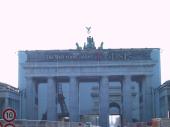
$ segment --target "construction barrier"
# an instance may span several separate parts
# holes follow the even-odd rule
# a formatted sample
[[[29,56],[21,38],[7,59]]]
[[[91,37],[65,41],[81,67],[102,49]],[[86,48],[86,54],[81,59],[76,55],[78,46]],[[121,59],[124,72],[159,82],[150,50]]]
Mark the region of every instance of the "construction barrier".
[[[151,120],[153,121],[145,122],[140,122],[132,123],[128,123],[122,127],[170,127],[170,119],[168,118],[155,118],[153,119]]]
[[[168,118],[156,118],[152,120],[152,127],[170,127],[170,119]]]

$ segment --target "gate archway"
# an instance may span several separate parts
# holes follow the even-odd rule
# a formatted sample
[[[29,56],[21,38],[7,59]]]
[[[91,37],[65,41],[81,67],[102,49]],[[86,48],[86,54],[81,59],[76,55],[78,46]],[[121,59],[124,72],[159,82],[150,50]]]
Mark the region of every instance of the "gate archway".
[[[109,121],[110,127],[112,127],[116,125],[117,126],[121,126],[122,124],[121,125],[122,121],[121,108],[119,104],[115,102],[111,102],[109,105],[109,113],[110,113],[109,117]]]

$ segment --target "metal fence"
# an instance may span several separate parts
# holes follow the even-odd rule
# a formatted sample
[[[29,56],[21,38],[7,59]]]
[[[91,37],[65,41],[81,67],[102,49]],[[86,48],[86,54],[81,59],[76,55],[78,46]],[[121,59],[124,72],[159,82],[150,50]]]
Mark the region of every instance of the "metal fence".
[[[135,122],[137,123],[132,123],[126,124],[128,125],[124,127],[150,127],[152,126],[147,124],[149,123],[145,122]]]
[[[38,120],[15,120],[14,122],[10,122],[16,126],[14,127],[98,127],[94,125],[87,125],[83,123],[79,122],[70,122],[58,121],[54,121]],[[3,120],[0,120],[0,121],[3,125],[4,126],[7,124],[9,124]]]

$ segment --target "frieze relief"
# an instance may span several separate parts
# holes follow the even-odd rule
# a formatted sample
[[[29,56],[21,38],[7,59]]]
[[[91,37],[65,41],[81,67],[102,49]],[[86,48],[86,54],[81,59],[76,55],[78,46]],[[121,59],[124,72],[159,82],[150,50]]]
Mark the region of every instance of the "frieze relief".
[[[74,61],[76,60],[81,61],[85,60],[96,61],[107,61],[105,60],[112,61],[116,61],[135,60],[151,60],[151,53],[152,49],[121,49],[117,50],[111,49],[105,49],[99,50],[101,49],[97,49],[95,50],[79,50],[81,51],[73,50],[67,50],[41,51],[27,51],[27,62],[48,62],[67,61]]]

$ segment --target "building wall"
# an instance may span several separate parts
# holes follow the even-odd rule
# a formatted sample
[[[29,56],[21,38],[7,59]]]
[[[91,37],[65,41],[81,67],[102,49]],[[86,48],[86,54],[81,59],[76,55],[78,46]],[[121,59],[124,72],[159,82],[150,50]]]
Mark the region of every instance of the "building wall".
[[[160,97],[159,96],[160,102],[160,117],[163,118],[168,118],[168,113],[170,110],[170,81],[167,81],[161,85],[158,89],[158,90]]]
[[[4,83],[0,83],[0,114],[2,114],[3,110],[4,110],[9,107],[14,109],[15,110],[17,114],[17,118],[20,118],[20,104],[19,91],[18,89],[9,85]]]

